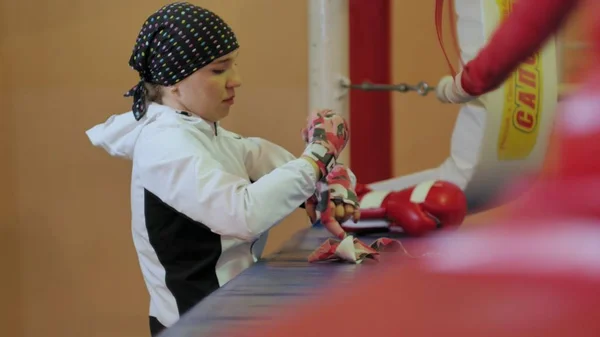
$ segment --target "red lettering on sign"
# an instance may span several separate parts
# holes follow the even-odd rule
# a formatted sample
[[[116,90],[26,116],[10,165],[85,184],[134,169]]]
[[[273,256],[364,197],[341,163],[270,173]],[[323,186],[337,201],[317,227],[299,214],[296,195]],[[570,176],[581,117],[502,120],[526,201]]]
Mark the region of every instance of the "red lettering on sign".
[[[517,124],[525,129],[529,130],[533,127],[534,123],[534,118],[532,115],[521,110],[520,109],[517,113],[517,119],[516,117]]]
[[[518,98],[519,102],[528,106],[532,109],[536,109],[535,108],[536,95],[531,93],[521,92],[519,92],[519,96]]]
[[[518,69],[518,73],[519,79],[518,77],[519,82],[520,82],[532,88],[536,88],[536,82],[537,78],[535,73],[521,68]]]

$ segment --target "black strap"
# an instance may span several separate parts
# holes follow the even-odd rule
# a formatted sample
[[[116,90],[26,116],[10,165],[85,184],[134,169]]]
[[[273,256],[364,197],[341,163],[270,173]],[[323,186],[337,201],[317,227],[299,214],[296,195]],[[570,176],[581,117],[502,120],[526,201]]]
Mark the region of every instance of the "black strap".
[[[141,80],[138,84],[128,91],[124,96],[129,97],[133,96],[134,100],[132,108],[133,113],[136,120],[140,120],[145,114],[147,110],[147,102],[146,98],[148,93],[143,80]]]

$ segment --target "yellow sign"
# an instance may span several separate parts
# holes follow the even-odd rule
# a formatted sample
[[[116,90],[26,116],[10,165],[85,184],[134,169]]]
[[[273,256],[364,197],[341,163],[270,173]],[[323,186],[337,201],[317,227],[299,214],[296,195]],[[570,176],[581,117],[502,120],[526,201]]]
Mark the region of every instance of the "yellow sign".
[[[517,160],[527,158],[534,148],[536,144],[542,109],[543,81],[542,55],[538,52],[520,65],[517,70],[513,72],[504,84],[504,103],[502,123],[499,134],[498,145],[498,160]],[[512,10],[513,0],[497,0],[498,7],[502,22]]]

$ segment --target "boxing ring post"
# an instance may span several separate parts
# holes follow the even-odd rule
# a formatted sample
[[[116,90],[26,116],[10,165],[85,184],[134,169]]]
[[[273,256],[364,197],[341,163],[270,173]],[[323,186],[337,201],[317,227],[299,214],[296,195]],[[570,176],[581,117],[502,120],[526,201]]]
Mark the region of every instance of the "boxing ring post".
[[[308,0],[309,54],[309,111],[321,108],[328,108],[333,110],[349,121],[349,104],[348,89],[340,84],[348,78],[349,70],[349,9],[348,0]],[[338,160],[349,165],[351,140],[338,159]]]

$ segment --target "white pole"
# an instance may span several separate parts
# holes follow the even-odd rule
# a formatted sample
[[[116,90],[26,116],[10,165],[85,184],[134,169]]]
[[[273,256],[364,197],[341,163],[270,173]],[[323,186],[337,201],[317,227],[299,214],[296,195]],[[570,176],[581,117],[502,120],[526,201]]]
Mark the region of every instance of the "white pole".
[[[347,81],[349,70],[349,11],[348,0],[309,0],[309,13],[308,17],[309,35],[309,111],[321,108],[329,108],[340,114],[349,122],[349,107],[348,90],[341,85],[342,81]],[[349,150],[350,142],[337,160],[349,166],[350,163]]]

